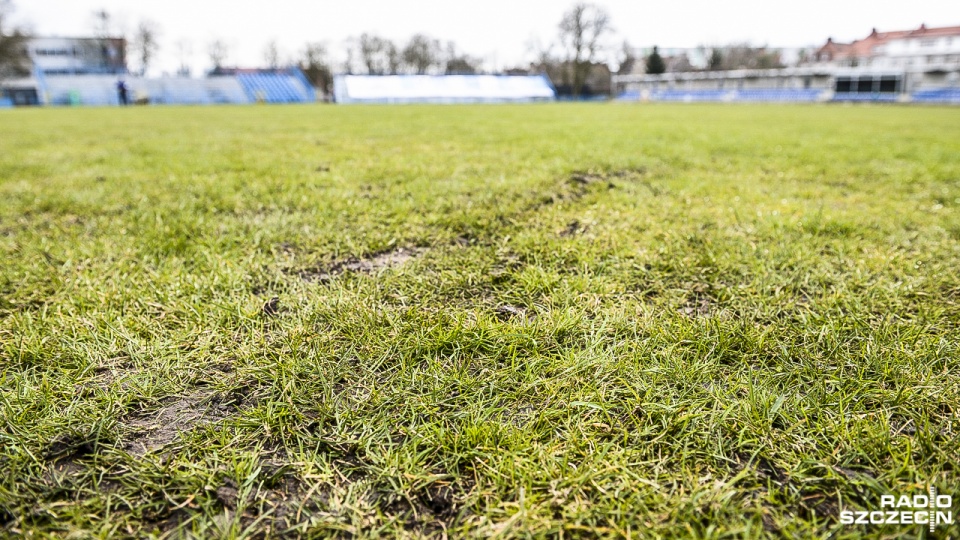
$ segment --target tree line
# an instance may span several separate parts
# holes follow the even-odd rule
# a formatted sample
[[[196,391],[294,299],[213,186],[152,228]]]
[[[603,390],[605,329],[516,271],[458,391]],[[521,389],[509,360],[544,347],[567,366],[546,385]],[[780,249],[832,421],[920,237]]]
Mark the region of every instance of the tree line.
[[[694,68],[685,55],[664,57],[656,46],[648,56],[638,58],[631,46],[625,40],[617,51],[610,41],[615,32],[608,11],[594,4],[577,2],[565,12],[558,23],[556,36],[545,45],[533,43],[529,48],[535,59],[527,65],[505,69],[506,73],[535,73],[548,75],[557,87],[559,93],[577,96],[608,91],[611,66],[620,74],[642,72],[657,74],[669,71],[716,70],[783,67],[778,51],[738,44],[722,47],[700,47],[707,60],[707,67]],[[330,47],[324,42],[307,42],[294,55],[284,55],[277,41],[270,41],[263,47],[262,64],[271,68],[298,66],[314,86],[326,93],[331,92],[333,73],[382,75],[399,74],[473,74],[482,72],[483,60],[461,51],[453,41],[444,41],[420,32],[401,42],[371,33],[363,33],[346,40],[342,45],[340,62],[334,62]],[[24,53],[27,34],[22,29],[8,28],[7,21],[13,7],[12,0],[0,0],[0,78],[29,73],[29,63]],[[134,73],[145,74],[154,64],[160,49],[161,28],[155,21],[141,20],[128,37],[126,55],[136,66]],[[233,48],[224,39],[215,39],[205,44],[205,51],[213,73],[227,69]],[[105,39],[121,34],[110,13],[99,9],[91,15],[93,36]],[[179,66],[177,74],[190,76],[190,62],[195,52],[191,41],[179,40],[173,44]]]
[[[385,75],[390,74],[474,74],[482,71],[483,60],[461,51],[453,41],[444,41],[425,34],[416,34],[401,43],[369,32],[347,39],[342,47],[346,60],[341,63],[333,62],[328,45],[322,42],[306,43],[294,56],[284,58],[276,41],[267,42],[263,50],[264,65],[274,68],[294,65],[300,68],[316,87],[326,92],[331,90],[333,73]],[[532,63],[528,69],[546,72],[563,72],[559,76],[569,85],[574,95],[579,95],[586,84],[589,73],[606,47],[604,39],[612,30],[608,13],[594,4],[576,3],[560,20],[556,43],[565,51],[561,56],[545,55],[540,63]],[[6,28],[6,22],[13,8],[12,0],[0,0],[0,77],[29,74],[29,62],[25,52],[25,43],[29,36],[21,29]],[[161,28],[156,22],[146,19],[140,21],[128,35],[126,55],[136,67],[133,72],[144,76],[153,66],[160,51]],[[226,40],[215,39],[206,44],[205,50],[213,73],[224,70],[229,65],[232,48]],[[109,39],[122,34],[109,11],[101,9],[92,14],[92,33],[96,38]],[[190,75],[190,60],[195,53],[192,42],[180,40],[173,44],[179,62],[178,75]],[[512,71],[521,71],[526,68],[518,67]]]
[[[706,46],[702,45],[698,48],[698,53],[706,59],[705,65],[701,67],[694,67],[686,53],[668,57],[664,57],[660,53],[659,48],[655,46],[650,54],[645,58],[644,71],[648,74],[661,74],[666,72],[713,71],[720,71],[740,69],[772,69],[785,67],[779,51],[765,47],[756,47],[746,43],[737,43],[724,46]]]

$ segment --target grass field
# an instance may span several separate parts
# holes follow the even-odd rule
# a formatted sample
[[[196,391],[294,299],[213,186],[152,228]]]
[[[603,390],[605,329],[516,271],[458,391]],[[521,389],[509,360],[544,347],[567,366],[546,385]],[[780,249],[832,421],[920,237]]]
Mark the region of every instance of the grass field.
[[[849,526],[838,523],[840,510],[877,509],[882,494],[960,493],[960,108],[564,104],[527,106],[281,107],[12,110],[0,116],[0,535],[72,536],[479,536],[526,537],[923,536],[924,526]],[[940,527],[934,537],[958,537],[960,527]]]

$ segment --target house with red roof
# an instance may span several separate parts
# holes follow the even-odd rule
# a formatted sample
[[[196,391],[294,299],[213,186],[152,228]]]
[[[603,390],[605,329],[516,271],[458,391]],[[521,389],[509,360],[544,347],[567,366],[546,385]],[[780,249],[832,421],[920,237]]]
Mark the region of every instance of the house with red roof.
[[[814,54],[815,62],[845,67],[870,67],[884,69],[898,69],[923,72],[939,70],[952,70],[960,66],[960,26],[930,28],[922,23],[917,29],[880,32],[875,27],[867,37],[848,43],[836,42],[831,38]]]

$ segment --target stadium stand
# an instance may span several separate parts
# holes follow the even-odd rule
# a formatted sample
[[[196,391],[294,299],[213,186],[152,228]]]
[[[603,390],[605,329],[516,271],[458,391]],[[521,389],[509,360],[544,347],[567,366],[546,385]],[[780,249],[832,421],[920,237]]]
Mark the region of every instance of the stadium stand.
[[[131,100],[157,104],[208,104],[265,102],[270,103],[298,103],[314,101],[312,88],[302,77],[290,72],[271,72],[267,73],[241,73],[197,79],[166,77],[157,79],[130,78],[126,81],[131,93]],[[119,105],[116,87],[118,77],[110,75],[83,75],[53,76],[47,75],[43,84],[46,103],[53,105],[91,105],[96,106]]]
[[[940,88],[913,92],[912,99],[914,102],[925,103],[941,103],[960,104],[960,88]]]
[[[314,101],[311,95],[313,92],[309,84],[304,84],[305,80],[291,72],[284,73],[280,72],[271,73],[267,72],[238,72],[235,76],[251,101],[270,103],[294,103]]]
[[[725,90],[663,90],[651,92],[650,99],[654,101],[683,102],[708,102],[733,101],[733,92]]]
[[[88,105],[101,106],[119,104],[115,85],[117,80],[116,76],[106,75],[72,75],[70,76],[47,76],[45,83],[45,102],[50,105]]]
[[[821,99],[822,90],[812,89],[743,89],[736,92],[734,99],[736,101],[761,102],[815,102]]]
[[[889,103],[898,101],[899,94],[883,92],[838,92],[830,96],[830,92],[819,89],[742,89],[738,90],[664,90],[651,92],[647,98],[651,101],[680,102],[784,102],[807,103],[827,100],[838,102],[870,102]],[[920,91],[913,94],[913,101],[918,102],[943,103],[960,103],[960,88],[947,88],[943,89]],[[623,101],[637,101],[643,99],[643,94],[637,90],[621,93],[617,99]]]
[[[166,104],[223,104],[228,103],[241,104],[251,102],[242,86],[235,77],[212,77],[203,79],[175,78],[170,77],[157,79],[126,79],[132,101],[142,100],[147,103]],[[52,105],[73,105],[106,106],[119,104],[116,87],[118,77],[111,75],[83,75],[53,76],[47,75],[44,84],[46,103]]]
[[[649,99],[653,101],[694,102],[816,102],[822,98],[823,91],[815,89],[743,89],[739,90],[666,90],[650,92]],[[624,100],[638,100],[642,98],[640,91],[622,93],[617,99]]]
[[[334,78],[334,94],[336,103],[488,103],[521,102],[552,100],[556,99],[556,92],[548,77],[541,75],[530,76],[488,75],[429,75],[385,76],[341,75]]]
[[[889,103],[896,102],[898,98],[897,93],[863,92],[837,92],[830,100],[837,102],[870,102]]]

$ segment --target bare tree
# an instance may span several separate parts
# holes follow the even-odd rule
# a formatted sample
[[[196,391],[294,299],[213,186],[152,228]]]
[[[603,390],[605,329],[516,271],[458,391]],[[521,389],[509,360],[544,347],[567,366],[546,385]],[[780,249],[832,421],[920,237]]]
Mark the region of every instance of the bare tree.
[[[572,75],[571,79],[572,92],[574,96],[579,96],[601,49],[602,45],[602,40],[612,29],[609,16],[605,10],[595,5],[584,3],[577,3],[564,15],[559,26],[559,38],[567,53],[567,62]]]
[[[476,74],[482,61],[462,53],[458,52],[455,43],[451,41],[447,43],[444,64],[445,62],[444,72],[447,74]]]
[[[0,80],[11,77],[24,76],[30,74],[30,62],[26,51],[27,33],[17,28],[7,29],[8,19],[14,8],[12,0],[0,0]]]
[[[93,21],[93,32],[94,36],[100,39],[105,39],[111,37],[113,27],[111,14],[105,9],[102,8],[92,13]]]
[[[400,52],[396,45],[392,42],[386,41],[385,52],[387,64],[387,72],[390,74],[395,74],[399,73],[402,66],[402,57]]]
[[[332,83],[332,72],[327,57],[327,49],[322,43],[308,43],[303,49],[299,63],[300,68],[314,87],[321,90],[325,94],[330,95]]]
[[[401,64],[399,51],[394,43],[390,40],[373,35],[364,33],[356,40],[356,47],[359,58],[367,73],[373,75],[394,74],[398,72]]]
[[[229,47],[227,43],[221,39],[217,39],[208,44],[207,52],[214,71],[216,71],[224,67],[224,65],[229,55]]]
[[[404,63],[411,72],[422,75],[428,73],[430,69],[441,64],[441,59],[442,49],[439,41],[423,34],[416,34],[410,40],[403,50],[402,54]]]
[[[267,66],[272,69],[278,69],[280,66],[280,54],[279,47],[276,40],[271,40],[266,45],[263,52],[263,57]]]
[[[179,64],[177,75],[183,77],[189,77],[191,74],[191,70],[189,64],[193,54],[193,49],[192,42],[185,38],[180,39],[174,44]]]
[[[713,47],[708,64],[709,69],[716,70],[751,69],[767,69],[783,67],[780,51],[762,46],[758,48],[747,43],[736,43],[721,47]]]
[[[145,20],[140,22],[133,36],[131,46],[131,50],[137,58],[140,64],[140,76],[145,75],[156,55],[159,50],[159,27],[154,21]]]
[[[368,74],[383,74],[384,70],[379,61],[379,57],[382,51],[383,45],[382,41],[379,37],[363,33],[359,39],[359,49],[360,59],[366,69]]]
[[[555,53],[556,43],[550,43],[545,44],[538,37],[533,37],[526,42],[527,56],[530,64],[526,67],[518,67],[505,70],[506,74],[538,74],[545,75],[557,86],[558,90],[570,88],[570,75],[569,70],[565,69],[565,62]]]
[[[622,75],[632,73],[636,65],[637,59],[633,49],[625,39],[618,54],[618,68],[617,73]]]
[[[344,41],[344,48],[346,57],[343,66],[343,71],[348,75],[354,73],[356,57],[357,58],[356,43],[354,38],[349,38]]]

